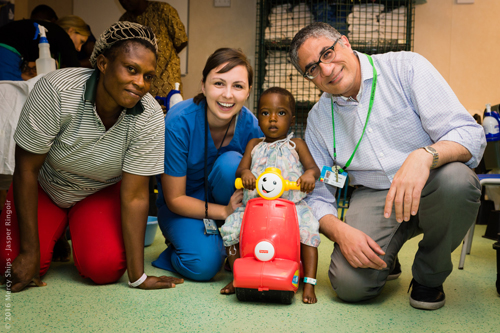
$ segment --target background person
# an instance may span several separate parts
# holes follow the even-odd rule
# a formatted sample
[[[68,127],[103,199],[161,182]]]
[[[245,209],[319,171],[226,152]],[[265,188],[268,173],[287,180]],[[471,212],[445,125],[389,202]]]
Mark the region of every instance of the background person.
[[[80,63],[81,67],[93,68],[90,62],[90,57],[92,53],[96,40],[94,36],[91,31],[90,26],[86,26],[90,33],[86,41],[78,52],[78,59]],[[33,9],[30,19],[35,20],[43,20],[48,21],[54,23],[58,20],[58,18],[54,10],[50,7],[46,5],[39,5]],[[30,67],[34,67],[36,65],[33,63]]]
[[[35,22],[47,28],[47,38],[49,42],[52,57],[58,62],[58,68],[75,67],[80,66],[77,56],[77,52],[90,34],[86,24],[81,18],[74,16],[70,16],[59,19],[58,24],[40,20],[26,20],[14,21],[4,26],[0,27],[0,80],[11,80],[15,81],[26,80],[36,76],[35,66],[35,62],[39,57],[39,38],[33,39],[36,33]]]
[[[58,20],[58,17],[56,13],[50,6],[43,4],[36,6],[32,11],[30,15],[30,19],[33,20],[42,20],[54,23]]]
[[[224,220],[242,203],[242,190],[234,191],[235,173],[247,144],[251,139],[263,136],[255,117],[244,105],[249,96],[252,86],[253,72],[249,61],[241,51],[228,48],[217,49],[209,58],[203,70],[202,93],[191,99],[176,104],[167,114],[165,121],[165,154],[163,175],[157,177],[159,187],[158,208],[158,219],[161,230],[167,241],[171,243],[153,264],[157,267],[176,272],[193,280],[202,281],[210,280],[220,269],[226,255],[221,237],[216,230],[215,223],[206,228],[203,219]]]
[[[64,29],[71,39],[75,47],[76,51],[80,51],[83,45],[91,34],[89,27],[84,20],[77,16],[73,15],[69,15],[61,18],[56,22],[60,27]]]
[[[154,96],[167,97],[170,90],[174,89],[176,82],[180,84],[180,90],[182,96],[182,86],[180,66],[180,59],[178,55],[187,45],[188,41],[184,26],[180,19],[176,10],[169,3],[143,0],[120,0],[120,3],[126,11],[120,18],[121,21],[127,21],[136,22],[150,27],[158,38],[158,63],[156,73],[156,77],[151,88],[151,94]]]
[[[445,304],[445,296],[442,285],[452,270],[451,253],[460,243],[475,219],[480,202],[480,186],[477,177],[471,169],[479,164],[486,144],[484,131],[461,104],[447,83],[432,65],[420,55],[409,52],[395,52],[370,56],[352,50],[349,40],[328,24],[315,22],[302,30],[293,38],[290,55],[292,62],[299,71],[325,93],[309,113],[306,132],[306,141],[318,167],[338,165],[348,172],[351,184],[358,187],[353,193],[344,223],[337,218],[334,195],[336,188],[319,182],[308,201],[320,222],[320,231],[335,243],[329,271],[330,281],[338,296],[345,301],[356,302],[372,298],[380,293],[395,262],[396,255],[406,240],[423,233],[412,269],[413,276],[410,303],[414,308],[437,309]]]
[[[149,28],[131,22],[117,22],[100,36],[91,59],[95,69],[72,68],[52,72],[40,78],[24,106],[14,138],[17,144],[13,187],[8,192],[7,201],[12,210],[8,212],[4,209],[0,217],[0,235],[11,233],[12,242],[9,246],[5,237],[0,237],[0,262],[3,268],[12,259],[12,292],[20,291],[33,281],[38,286],[46,285],[39,279],[48,271],[54,245],[68,225],[71,233],[74,261],[81,276],[89,278],[97,284],[115,283],[127,269],[130,285],[144,289],[170,288],[184,281],[178,278],[146,276],[144,272],[144,243],[148,204],[148,177],[161,172],[164,146],[163,114],[159,105],[148,92],[155,73],[156,59],[156,38]]]
[[[92,32],[90,28],[90,26],[88,26],[88,27],[90,34],[88,38],[84,44],[82,45],[81,49],[78,53],[78,57],[81,67],[93,68],[90,62],[90,58],[92,54],[94,46],[95,46],[96,39]]]

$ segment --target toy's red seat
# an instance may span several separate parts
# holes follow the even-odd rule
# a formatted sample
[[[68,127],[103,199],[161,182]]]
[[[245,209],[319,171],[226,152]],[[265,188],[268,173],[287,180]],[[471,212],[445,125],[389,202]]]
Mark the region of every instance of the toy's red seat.
[[[235,261],[233,269],[234,279],[234,285],[238,299],[243,300],[261,300],[280,301],[284,303],[290,303],[292,298],[298,287],[299,281],[300,259],[300,236],[296,211],[294,203],[285,199],[268,200],[261,198],[256,198],[248,201],[243,220],[240,235],[240,258]]]

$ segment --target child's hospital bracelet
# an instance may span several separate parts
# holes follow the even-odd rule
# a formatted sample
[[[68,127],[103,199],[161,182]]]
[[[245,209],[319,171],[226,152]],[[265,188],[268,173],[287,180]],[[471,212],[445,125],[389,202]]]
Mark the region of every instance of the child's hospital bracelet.
[[[312,278],[306,277],[304,277],[303,282],[306,283],[313,285],[316,285],[317,284],[317,280]]]

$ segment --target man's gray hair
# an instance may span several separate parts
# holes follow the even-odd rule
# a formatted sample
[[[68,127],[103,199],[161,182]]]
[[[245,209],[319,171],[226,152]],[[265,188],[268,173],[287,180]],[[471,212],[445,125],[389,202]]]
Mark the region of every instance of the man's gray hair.
[[[305,27],[298,32],[293,39],[290,46],[290,50],[289,54],[290,56],[291,62],[298,71],[302,74],[304,74],[299,65],[298,49],[300,48],[305,41],[312,37],[315,38],[325,37],[329,39],[333,42],[342,36],[337,30],[330,25],[326,23],[320,22],[315,22]],[[338,42],[343,45],[342,40]]]

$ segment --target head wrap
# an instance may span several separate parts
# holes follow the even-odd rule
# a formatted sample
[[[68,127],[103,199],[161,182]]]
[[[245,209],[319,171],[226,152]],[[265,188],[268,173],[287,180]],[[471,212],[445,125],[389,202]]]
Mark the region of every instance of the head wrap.
[[[157,53],[158,50],[155,36],[150,28],[136,23],[125,21],[120,21],[113,24],[101,34],[99,38],[95,43],[94,49],[90,58],[90,63],[94,69],[96,66],[97,57],[112,47],[112,45],[119,41],[133,39],[141,39],[145,40],[153,45]]]

